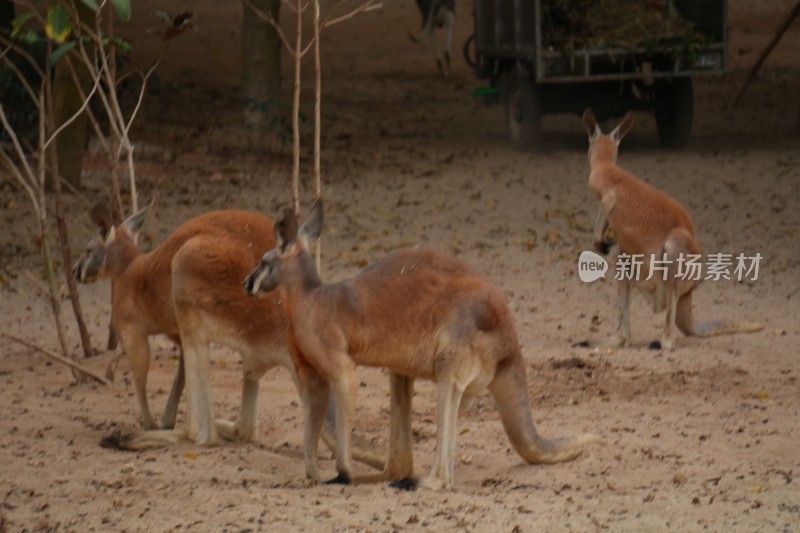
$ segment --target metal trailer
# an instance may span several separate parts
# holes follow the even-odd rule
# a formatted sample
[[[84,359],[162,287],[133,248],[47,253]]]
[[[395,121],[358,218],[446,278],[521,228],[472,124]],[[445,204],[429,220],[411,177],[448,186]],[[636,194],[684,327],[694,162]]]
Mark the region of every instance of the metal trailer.
[[[541,118],[543,114],[579,113],[591,106],[600,119],[621,115],[630,110],[654,111],[660,143],[665,147],[680,148],[687,144],[691,134],[693,115],[692,75],[724,72],[727,60],[727,0],[642,0],[649,9],[676,9],[683,19],[692,22],[704,37],[702,42],[669,42],[641,43],[631,48],[617,48],[556,50],[543,44],[543,4],[549,0],[474,0],[475,32],[464,45],[465,57],[479,79],[488,79],[492,89],[487,92],[500,92],[503,98],[510,141],[521,148],[534,147],[541,132]]]

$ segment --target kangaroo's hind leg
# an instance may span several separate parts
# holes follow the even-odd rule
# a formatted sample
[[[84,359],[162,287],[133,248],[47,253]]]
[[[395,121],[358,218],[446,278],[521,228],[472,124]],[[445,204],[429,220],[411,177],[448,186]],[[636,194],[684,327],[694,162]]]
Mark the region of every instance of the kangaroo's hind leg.
[[[207,339],[197,338],[181,325],[186,375],[187,431],[188,438],[197,444],[206,445],[212,445],[217,444],[218,438],[214,414],[212,395],[209,372],[210,362],[209,348]]]
[[[388,447],[388,454],[384,474],[386,479],[394,481],[410,478],[414,475],[413,462],[411,418],[411,406],[413,391],[414,379],[390,371],[390,388],[391,404],[390,427]]]
[[[627,280],[618,281],[618,323],[617,330],[610,337],[607,342],[609,346],[622,346],[626,347],[630,346],[631,337],[630,330],[630,302],[631,282]]]
[[[675,348],[677,331],[678,327],[685,332],[686,324],[686,305],[689,305],[689,320],[691,320],[691,298],[683,300],[684,297],[689,295],[694,286],[692,282],[680,278],[686,272],[679,272],[679,265],[698,250],[696,243],[690,233],[684,228],[677,228],[669,234],[664,246],[664,255],[669,265],[666,277],[664,281],[666,310],[666,319],[664,332],[661,339],[661,345],[664,349],[671,350]]]
[[[183,351],[181,346],[179,357],[178,367],[176,371],[162,418],[162,427],[165,429],[171,429],[175,427],[176,420],[179,401],[185,386],[185,368],[184,364]]]
[[[295,355],[297,381],[304,410],[304,456],[306,472],[306,476],[309,480],[316,481],[320,480],[317,454],[318,450],[318,445],[327,407],[330,387],[327,382],[323,380],[319,373],[299,356]],[[339,420],[337,420],[336,432],[338,437],[339,429]]]
[[[142,424],[145,430],[154,430],[159,428],[150,410],[146,392],[150,360],[150,350],[147,336],[143,334],[134,327],[121,332],[120,336],[124,350],[131,366],[136,394],[142,417]]]
[[[450,380],[445,380],[437,385],[437,430],[436,449],[433,464],[429,476],[421,480],[419,486],[436,490],[452,486],[454,474],[453,469],[455,460],[454,456],[456,435],[457,418],[464,389]]]
[[[257,361],[253,354],[243,354],[243,377],[241,401],[239,412],[235,421],[216,419],[216,425],[220,436],[227,440],[241,440],[255,442],[258,437],[258,408],[259,386],[260,379],[269,368],[269,367]]]
[[[455,374],[455,369],[451,368],[437,375],[437,426],[435,455],[430,474],[419,482],[420,487],[436,490],[453,486],[453,472],[457,419],[465,386],[457,381]]]
[[[348,484],[352,482],[352,431],[357,393],[357,382],[355,374],[355,365],[346,353],[337,351],[331,358],[337,369],[331,382],[336,399],[336,468],[338,473],[337,477],[328,481],[328,483],[335,483]]]

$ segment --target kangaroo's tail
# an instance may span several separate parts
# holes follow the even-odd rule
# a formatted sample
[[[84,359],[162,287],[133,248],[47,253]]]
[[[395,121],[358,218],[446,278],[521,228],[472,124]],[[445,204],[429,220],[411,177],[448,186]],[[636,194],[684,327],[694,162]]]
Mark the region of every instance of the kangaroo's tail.
[[[582,453],[585,448],[592,444],[604,444],[603,439],[597,435],[586,434],[551,440],[542,438],[536,430],[531,413],[526,384],[525,371],[521,355],[510,358],[499,365],[489,388],[497,404],[504,428],[515,450],[526,462],[535,464],[560,462],[572,460]]]
[[[725,334],[740,333],[750,333],[763,330],[763,325],[758,323],[748,322],[735,322],[724,320],[712,320],[693,324],[693,334],[700,337],[708,337]]]
[[[709,337],[717,335],[736,333],[748,333],[760,331],[764,328],[762,324],[750,322],[736,322],[725,320],[712,320],[701,322],[695,322],[692,313],[692,293],[691,291],[681,296],[678,300],[676,314],[676,323],[679,329],[685,334],[689,336]]]

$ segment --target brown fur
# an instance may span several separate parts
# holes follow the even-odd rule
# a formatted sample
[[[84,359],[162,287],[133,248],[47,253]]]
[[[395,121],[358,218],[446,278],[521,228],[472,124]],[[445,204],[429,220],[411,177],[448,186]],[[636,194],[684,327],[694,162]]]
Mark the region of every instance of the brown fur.
[[[436,489],[452,486],[457,414],[488,386],[498,405],[503,424],[516,450],[529,463],[549,463],[572,459],[598,438],[589,434],[560,441],[548,441],[538,436],[531,416],[523,359],[511,316],[502,293],[495,285],[462,261],[431,250],[413,249],[395,253],[371,266],[353,280],[327,285],[321,283],[306,246],[321,232],[321,208],[319,204],[298,234],[278,239],[279,249],[265,256],[260,266],[248,278],[247,287],[251,293],[278,288],[290,325],[290,340],[298,367],[298,375],[306,409],[306,466],[309,477],[317,480],[316,449],[320,420],[331,384],[336,396],[336,463],[340,481],[351,480],[350,433],[357,389],[356,364],[389,368],[392,401],[388,459],[383,477],[396,480],[413,476],[410,421],[413,380],[422,379],[437,381],[437,446],[432,470],[421,485]]]
[[[216,444],[219,432],[226,439],[256,440],[257,436],[258,379],[270,368],[284,365],[294,375],[294,366],[287,349],[285,320],[274,293],[261,298],[249,298],[241,287],[244,278],[265,252],[275,246],[272,220],[257,214],[243,211],[214,211],[191,219],[178,228],[151,252],[142,254],[136,246],[134,237],[144,221],[149,207],[115,228],[109,227],[107,217],[95,209],[93,217],[107,238],[94,241],[75,267],[75,275],[81,282],[110,277],[112,285],[112,326],[121,341],[131,365],[145,431],[115,443],[126,448],[140,449],[172,443],[184,438],[206,445]],[[173,428],[185,368],[187,395],[187,428],[182,431],[158,431],[147,402],[146,385],[150,356],[148,336],[165,334],[182,346],[182,358],[161,424],[166,428]],[[223,344],[239,351],[243,359],[243,383],[241,408],[236,421],[214,420],[212,396],[208,376],[209,363],[208,345],[212,342]],[[373,465],[383,465],[383,455],[360,444],[358,458]],[[332,435],[333,429],[326,426],[326,432]]]
[[[675,262],[679,255],[701,254],[691,218],[681,204],[668,195],[628,173],[616,164],[619,141],[633,127],[634,113],[628,113],[618,127],[606,135],[601,131],[591,110],[587,109],[583,116],[584,125],[589,136],[590,187],[601,204],[594,232],[596,247],[601,248],[606,228],[612,230],[619,245],[619,252],[631,255],[642,254],[644,259],[639,282],[620,281],[620,320],[618,330],[610,343],[628,346],[630,342],[629,307],[630,288],[634,286],[648,296],[656,312],[667,310],[665,328],[660,345],[668,349],[674,348],[677,328],[687,335],[707,336],[724,333],[759,331],[762,327],[758,324],[738,324],[722,321],[714,321],[695,324],[692,318],[691,296],[701,280],[685,280],[678,277]],[[649,281],[647,266],[652,253],[660,259],[664,253],[673,263],[665,281],[659,271]]]
[[[115,228],[103,227],[108,222],[96,209],[92,216],[108,238],[94,243],[76,264],[75,273],[80,281],[110,278],[112,285],[112,328],[120,340],[130,362],[145,430],[156,430],[158,426],[151,415],[146,396],[146,384],[150,358],[148,336],[163,334],[181,344],[183,354],[162,422],[165,428],[173,427],[183,379],[182,372],[186,364],[188,429],[184,432],[147,432],[120,443],[125,447],[141,448],[170,443],[184,436],[200,444],[216,444],[218,428],[229,438],[255,439],[257,432],[257,402],[258,380],[268,368],[278,365],[291,366],[285,347],[285,321],[274,298],[249,299],[241,292],[241,282],[254,261],[274,245],[272,221],[260,215],[239,211],[219,211],[198,216],[179,227],[160,246],[148,253],[141,253],[135,243],[135,235],[147,214],[146,209]],[[215,425],[208,381],[208,343],[213,341],[228,345],[242,352],[245,362],[242,408],[236,423],[221,421]],[[97,246],[105,250],[105,261],[96,272],[86,272],[84,266]]]

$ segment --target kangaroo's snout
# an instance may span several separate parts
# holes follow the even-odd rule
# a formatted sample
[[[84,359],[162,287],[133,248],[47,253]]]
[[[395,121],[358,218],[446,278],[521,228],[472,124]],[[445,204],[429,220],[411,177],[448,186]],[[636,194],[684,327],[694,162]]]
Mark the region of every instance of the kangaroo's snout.
[[[252,297],[256,295],[257,291],[255,284],[255,276],[256,272],[253,272],[245,278],[243,285],[247,294]]]
[[[92,281],[89,269],[86,265],[84,259],[79,259],[74,265],[72,269],[72,275],[74,279],[80,283],[87,283]]]
[[[270,292],[274,287],[269,283],[268,278],[269,271],[263,264],[259,264],[244,280],[244,286],[246,293],[253,298],[262,292]]]

